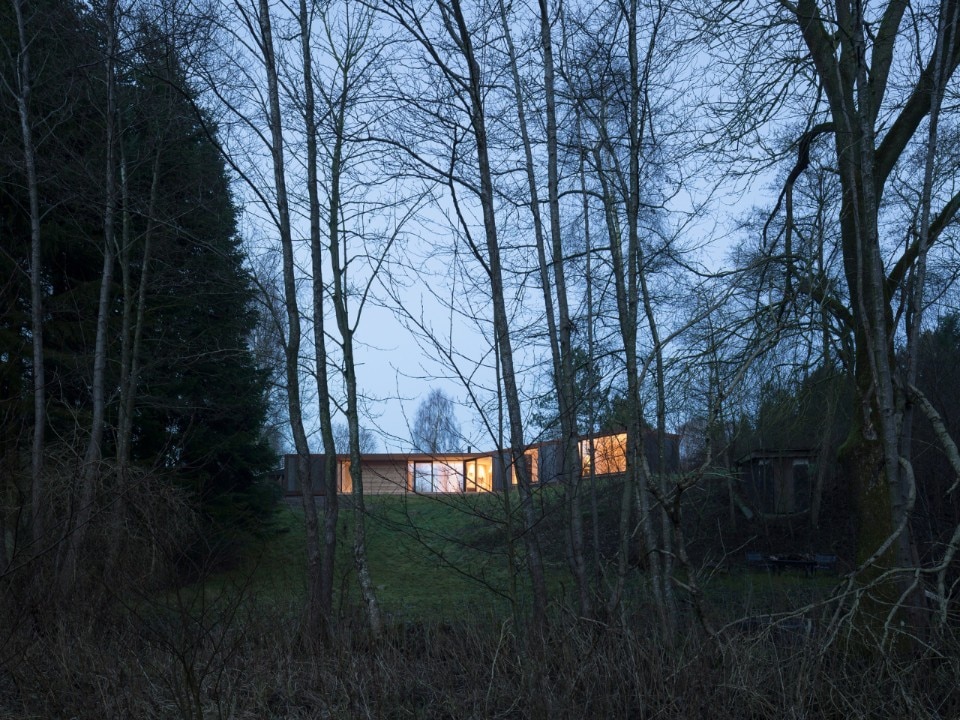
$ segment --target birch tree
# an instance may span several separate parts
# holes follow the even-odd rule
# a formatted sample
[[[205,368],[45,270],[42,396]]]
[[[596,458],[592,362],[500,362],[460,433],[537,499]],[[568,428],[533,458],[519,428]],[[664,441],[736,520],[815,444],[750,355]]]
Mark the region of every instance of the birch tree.
[[[366,513],[363,482],[359,396],[356,368],[355,335],[365,307],[370,288],[397,234],[390,236],[385,245],[373,251],[373,266],[358,299],[351,291],[347,273],[352,261],[349,239],[356,229],[349,227],[349,219],[344,217],[344,209],[351,201],[348,183],[350,165],[354,162],[352,137],[368,128],[356,126],[361,95],[369,90],[373,69],[379,61],[379,55],[373,48],[373,17],[370,10],[362,6],[355,9],[343,5],[341,19],[345,27],[341,46],[329,45],[328,50],[334,68],[322,92],[326,122],[325,140],[327,184],[326,218],[327,222],[327,249],[331,272],[331,298],[342,357],[341,369],[346,395],[346,417],[349,436],[350,467],[354,521],[354,560],[361,592],[372,634],[378,638],[382,631],[382,621],[374,583],[367,558],[366,541]],[[329,24],[326,36],[332,37]]]
[[[310,486],[303,485],[310,595],[307,605],[309,636],[332,624],[333,566],[337,539],[338,493],[333,416],[335,409],[345,414],[350,439],[354,556],[361,591],[373,636],[381,634],[380,610],[366,557],[358,378],[355,338],[374,280],[387,261],[390,249],[402,232],[404,219],[418,200],[418,189],[386,192],[391,175],[379,171],[371,128],[386,110],[375,98],[374,73],[382,71],[371,10],[345,3],[274,5],[264,0],[254,5],[234,3],[236,26],[231,28],[224,55],[241,51],[232,68],[243,81],[221,81],[214,68],[207,72],[207,91],[242,130],[223,152],[252,195],[265,218],[277,229],[283,256],[283,280],[288,332],[286,350],[288,410],[298,457],[298,476],[305,480],[309,453],[302,400],[304,389],[299,373],[304,353],[302,323],[312,327],[314,377],[318,391],[317,416],[326,457],[324,477],[326,500],[322,536]],[[298,231],[304,226],[311,278],[297,272]],[[303,312],[297,292],[302,281],[311,282],[309,312]],[[268,154],[273,175],[263,178],[257,160],[258,147]]]
[[[632,536],[630,504],[635,503],[642,541],[640,551],[648,567],[651,591],[663,625],[672,629],[675,620],[671,567],[670,532],[663,508],[656,505],[658,496],[663,499],[666,489],[661,478],[650,471],[644,451],[644,425],[639,331],[645,325],[650,333],[656,374],[655,390],[658,437],[662,439],[665,429],[663,350],[648,283],[650,239],[641,235],[652,234],[651,216],[658,203],[647,199],[644,177],[649,177],[653,164],[648,156],[655,151],[653,108],[650,99],[661,55],[659,34],[669,15],[662,3],[643,8],[636,0],[613,8],[590,28],[586,19],[581,27],[582,47],[592,49],[591,64],[575,77],[576,68],[565,68],[569,83],[579,100],[579,108],[594,138],[590,149],[592,172],[599,188],[608,243],[609,261],[614,285],[619,329],[624,355],[627,426],[627,471],[621,508],[618,580],[607,604],[613,610],[621,601],[626,573],[627,539]],[[626,44],[625,57],[617,50],[621,43]],[[646,25],[646,34],[640,33],[641,21]]]
[[[117,175],[118,158],[117,115],[117,67],[120,48],[120,8],[117,0],[106,0],[101,9],[105,41],[103,65],[104,69],[105,106],[103,111],[105,134],[103,221],[102,267],[95,337],[94,357],[91,381],[91,421],[87,445],[80,471],[79,489],[60,573],[61,590],[68,593],[76,579],[79,559],[89,523],[93,514],[96,486],[101,473],[102,447],[105,426],[107,395],[106,381],[109,321],[115,259],[117,245],[116,220],[119,190]]]
[[[497,215],[497,195],[486,106],[489,96],[489,86],[477,44],[487,20],[483,8],[468,8],[459,0],[439,0],[435,3],[405,2],[383,2],[376,6],[384,16],[401,27],[420,52],[430,72],[442,83],[442,108],[454,114],[444,119],[441,126],[451,131],[453,139],[451,157],[427,157],[410,144],[406,148],[424,170],[447,185],[470,252],[482,268],[488,281],[493,313],[493,331],[508,419],[510,464],[517,476],[524,528],[527,565],[533,591],[532,605],[534,624],[540,628],[546,621],[547,590],[537,532],[532,491],[524,460],[525,444],[518,378],[504,284],[504,275]],[[457,194],[464,190],[480,208],[482,240],[475,240],[465,219],[465,208]],[[467,153],[469,165],[462,167],[460,142],[469,142]]]
[[[320,549],[322,557],[316,557],[316,541],[312,542],[308,549],[311,570],[308,577],[312,587],[308,595],[309,632],[312,637],[321,629],[317,626],[322,622],[329,635],[333,619],[333,591],[339,509],[335,442],[331,416],[330,390],[327,375],[328,361],[324,320],[325,312],[325,293],[323,269],[321,223],[322,209],[318,192],[318,144],[313,65],[313,9],[308,7],[305,0],[300,0],[298,8],[302,66],[303,90],[302,110],[307,151],[306,162],[311,265],[313,273],[312,299],[314,351],[318,397],[318,414],[325,457],[324,463],[324,526]],[[315,502],[303,495],[304,513],[311,531],[315,533],[316,515]]]
[[[286,329],[284,349],[287,413],[297,457],[296,465],[303,496],[308,582],[308,594],[305,607],[304,641],[311,645],[316,642],[318,632],[323,628],[321,588],[321,541],[310,473],[310,452],[304,420],[300,371],[302,332],[290,200],[287,188],[288,167],[285,139],[285,119],[281,107],[280,66],[277,59],[271,8],[268,0],[259,0],[256,5],[234,4],[238,26],[226,35],[247,53],[237,59],[243,62],[253,59],[255,71],[234,67],[253,94],[252,102],[223,82],[217,72],[224,68],[204,68],[206,88],[223,108],[245,128],[267,153],[269,160],[268,177],[257,176],[258,167],[245,164],[242,152],[231,152],[220,145],[224,158],[242,178],[277,232],[282,257],[281,268],[283,307],[286,322],[275,324]],[[256,92],[266,84],[266,94]]]
[[[434,388],[420,404],[417,410],[411,430],[412,445],[417,452],[434,454],[460,452],[462,436],[456,417],[453,401],[443,390]]]
[[[569,532],[568,555],[575,582],[580,612],[585,617],[592,613],[584,558],[582,518],[580,503],[577,414],[575,404],[575,373],[571,340],[573,324],[568,301],[564,250],[561,234],[560,169],[558,154],[557,104],[552,27],[559,17],[559,9],[551,10],[546,0],[539,1],[539,44],[543,83],[543,106],[545,133],[547,184],[547,223],[544,223],[538,188],[539,179],[534,157],[534,140],[529,132],[526,92],[521,79],[519,61],[510,28],[511,21],[503,0],[498,5],[513,87],[513,95],[523,152],[540,279],[552,366],[553,387],[557,396],[559,412],[562,460],[561,471],[564,485]],[[547,240],[545,225],[549,227],[549,244]]]
[[[12,85],[5,82],[7,91],[14,96],[20,123],[24,163],[29,203],[30,229],[30,286],[33,395],[33,428],[30,461],[31,491],[30,496],[30,529],[34,544],[39,543],[44,534],[42,512],[44,505],[43,470],[44,444],[46,421],[46,400],[43,339],[43,295],[41,287],[41,216],[37,167],[36,146],[33,135],[34,122],[31,99],[33,83],[33,70],[31,66],[31,33],[28,27],[27,7],[23,0],[11,0],[15,18],[19,46],[16,53],[16,74]],[[0,560],[7,561],[5,552]]]

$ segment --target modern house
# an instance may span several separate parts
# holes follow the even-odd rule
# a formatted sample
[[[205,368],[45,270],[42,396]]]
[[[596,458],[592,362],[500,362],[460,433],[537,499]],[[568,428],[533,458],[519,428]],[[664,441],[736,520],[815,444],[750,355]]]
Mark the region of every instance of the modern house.
[[[516,486],[517,480],[509,450],[502,451],[430,454],[416,453],[367,453],[361,457],[365,494],[497,492]],[[625,472],[627,435],[622,432],[582,437],[578,444],[578,471],[581,477],[610,477]],[[558,482],[563,475],[563,453],[559,441],[547,441],[529,446],[524,453],[528,473],[534,484]],[[297,455],[286,455],[282,480],[285,495],[299,495],[301,490],[297,475]],[[665,471],[676,472],[679,468],[679,436],[667,434],[665,446]],[[326,456],[321,454],[310,454],[310,472],[315,495],[324,495],[322,476]],[[338,455],[336,461],[339,492],[348,493],[352,490],[349,455]],[[644,437],[645,452],[651,468],[656,469],[659,465],[656,436],[652,431]]]

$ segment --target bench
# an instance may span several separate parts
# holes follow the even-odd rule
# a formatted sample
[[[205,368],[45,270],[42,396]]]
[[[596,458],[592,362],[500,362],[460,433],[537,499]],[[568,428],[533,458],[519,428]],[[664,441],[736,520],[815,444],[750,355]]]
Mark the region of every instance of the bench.
[[[779,574],[786,570],[801,570],[806,575],[813,575],[817,568],[817,561],[809,556],[793,555],[785,556],[770,556],[767,561],[775,574]]]
[[[744,554],[747,566],[772,571],[777,574],[787,570],[802,570],[804,574],[811,575],[820,570],[829,571],[835,571],[837,562],[837,556],[829,554],[799,555],[786,555],[780,556],[751,551]]]

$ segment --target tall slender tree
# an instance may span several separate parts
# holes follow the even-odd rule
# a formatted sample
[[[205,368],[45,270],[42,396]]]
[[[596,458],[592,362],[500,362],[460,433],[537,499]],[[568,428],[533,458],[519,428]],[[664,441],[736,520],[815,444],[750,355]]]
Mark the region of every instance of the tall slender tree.
[[[18,46],[15,80],[12,84],[5,80],[5,84],[15,97],[20,124],[30,219],[30,273],[32,368],[33,384],[33,434],[30,457],[31,493],[30,527],[34,544],[39,543],[44,534],[42,512],[44,503],[43,472],[43,461],[46,420],[46,400],[43,341],[43,310],[41,253],[41,217],[39,181],[38,177],[31,102],[33,75],[31,64],[31,33],[27,26],[26,3],[21,0],[11,0],[16,23]]]
[[[517,476],[523,523],[527,565],[533,592],[533,619],[535,627],[544,627],[546,620],[547,589],[536,521],[531,480],[526,470],[524,428],[517,368],[507,306],[500,236],[498,228],[495,171],[492,160],[486,105],[488,86],[475,41],[478,30],[468,20],[467,8],[458,0],[437,3],[435,11],[401,2],[383,2],[378,7],[391,21],[396,22],[422,51],[443,82],[445,96],[452,100],[463,126],[454,129],[456,147],[462,134],[469,138],[471,167],[469,175],[477,180],[467,180],[467,173],[458,168],[454,173],[439,172],[451,188],[461,181],[478,205],[481,218],[482,243],[475,241],[466,222],[460,222],[471,253],[483,269],[488,282],[493,314],[493,332],[508,420],[510,464]],[[460,220],[464,221],[464,209],[454,188],[453,197]],[[453,157],[440,161],[456,164],[460,151],[458,146]],[[414,157],[419,161],[424,159],[414,151]]]
[[[78,558],[82,549],[94,507],[96,485],[102,469],[103,441],[106,417],[107,345],[117,243],[116,220],[119,189],[117,179],[117,86],[118,56],[120,52],[120,8],[117,0],[106,0],[101,8],[105,43],[103,63],[105,95],[105,105],[103,111],[105,134],[103,220],[102,267],[95,337],[94,358],[91,381],[91,423],[79,479],[80,490],[74,510],[60,574],[61,591],[68,592],[76,579]]]

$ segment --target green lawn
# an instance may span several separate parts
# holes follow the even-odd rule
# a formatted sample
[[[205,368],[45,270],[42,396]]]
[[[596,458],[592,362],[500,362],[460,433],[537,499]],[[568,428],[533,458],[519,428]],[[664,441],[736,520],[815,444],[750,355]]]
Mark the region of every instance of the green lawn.
[[[469,611],[505,604],[510,591],[509,567],[502,520],[504,516],[499,495],[430,497],[414,496],[368,498],[368,554],[372,573],[384,611],[403,615],[457,617]],[[343,522],[345,540],[340,551],[341,566],[348,574],[343,586],[349,599],[356,596],[352,565],[352,511],[347,510]]]
[[[457,617],[469,612],[507,606],[511,583],[504,539],[502,497],[487,494],[474,496],[426,497],[419,496],[367,497],[367,546],[372,574],[384,612],[413,617],[436,616]],[[305,590],[305,562],[303,516],[300,507],[283,504],[277,510],[271,531],[248,549],[244,565],[209,582],[207,589],[219,592],[224,584],[245,585],[260,599],[279,602],[302,601]],[[354,512],[342,499],[338,535],[337,600],[343,607],[358,603],[359,595],[353,561]]]
[[[528,597],[527,577],[520,561],[516,579],[510,577],[505,535],[503,497],[491,494],[461,496],[376,496],[367,498],[367,523],[368,557],[381,606],[385,612],[401,618],[457,618],[480,612],[507,613],[512,592],[519,598]],[[299,605],[303,601],[305,584],[304,533],[301,508],[282,503],[276,513],[272,531],[248,549],[246,560],[239,568],[211,579],[206,585],[208,592],[223,592],[225,584],[240,585],[261,600]],[[813,602],[828,595],[838,578],[821,575],[810,578],[797,574],[776,575],[738,568],[703,579],[702,589],[718,621],[747,614],[778,612]],[[341,505],[335,601],[344,612],[360,603],[353,560],[353,512],[345,498]],[[552,598],[557,598],[573,588],[559,544],[561,535],[559,519],[543,524],[541,537]],[[634,574],[628,584],[637,602],[643,594],[642,584]],[[517,555],[523,555],[522,541],[515,541]]]

